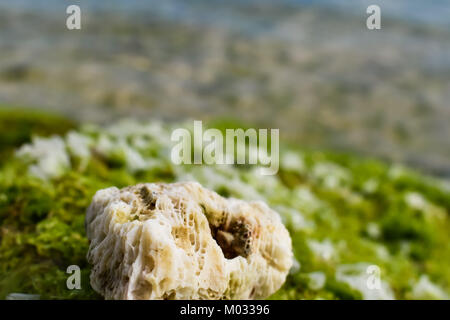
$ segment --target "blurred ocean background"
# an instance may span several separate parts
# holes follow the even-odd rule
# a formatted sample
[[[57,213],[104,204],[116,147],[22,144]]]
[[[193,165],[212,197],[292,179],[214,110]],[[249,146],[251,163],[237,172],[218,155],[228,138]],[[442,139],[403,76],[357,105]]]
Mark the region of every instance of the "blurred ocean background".
[[[70,1],[50,0],[42,1],[0,1],[0,105],[56,111],[80,122],[108,123],[125,117],[174,120],[194,118],[207,120],[219,117],[229,117],[257,126],[279,128],[283,138],[310,148],[323,148],[374,156],[408,164],[439,176],[450,177],[450,1],[398,0],[394,1],[322,0],[310,1],[288,0],[269,1],[265,0],[125,1]],[[82,31],[70,31],[65,28],[66,8],[70,4],[79,4],[82,11]],[[382,30],[370,31],[366,28],[366,7],[371,4],[379,4],[382,14]]]

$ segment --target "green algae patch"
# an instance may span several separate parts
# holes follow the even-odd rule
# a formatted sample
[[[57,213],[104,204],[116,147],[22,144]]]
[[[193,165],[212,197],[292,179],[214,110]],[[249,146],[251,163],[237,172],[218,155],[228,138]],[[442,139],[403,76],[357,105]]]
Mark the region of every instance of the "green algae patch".
[[[0,163],[4,161],[11,153],[14,148],[18,147],[24,143],[30,142],[33,135],[48,136],[52,134],[63,134],[76,127],[75,123],[69,120],[64,117],[48,113],[9,106],[0,105]]]
[[[85,259],[88,247],[84,226],[85,212],[96,191],[110,186],[123,187],[143,182],[170,182],[194,180],[222,195],[248,200],[262,200],[279,213],[292,238],[295,261],[284,285],[270,299],[448,299],[450,292],[450,219],[450,183],[446,181],[427,176],[402,166],[345,154],[302,150],[300,146],[282,145],[280,153],[280,170],[276,176],[261,176],[256,168],[237,166],[175,166],[170,160],[170,133],[184,124],[124,121],[107,127],[85,126],[66,133],[67,125],[49,124],[49,131],[36,131],[40,135],[59,134],[53,137],[37,138],[33,128],[24,136],[20,119],[17,125],[9,128],[11,137],[3,140],[2,150],[10,150],[2,161],[0,171],[0,298],[4,299],[11,293],[37,294],[43,299],[99,299],[89,284],[90,267]],[[82,277],[80,290],[67,290],[67,267],[71,265],[79,265]],[[370,289],[367,285],[371,275],[370,270],[378,270],[379,289]]]

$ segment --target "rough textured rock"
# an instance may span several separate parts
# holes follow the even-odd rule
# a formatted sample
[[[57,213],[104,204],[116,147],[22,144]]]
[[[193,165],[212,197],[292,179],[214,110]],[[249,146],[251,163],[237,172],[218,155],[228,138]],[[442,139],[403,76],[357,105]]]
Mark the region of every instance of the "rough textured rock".
[[[86,216],[87,235],[90,241],[88,260],[93,266],[91,274],[91,286],[108,299],[258,299],[265,298],[277,290],[283,283],[292,264],[292,250],[290,235],[281,222],[279,215],[262,202],[247,202],[235,199],[226,199],[196,183],[177,183],[173,184],[141,184],[120,190],[114,187],[98,191],[94,197]]]

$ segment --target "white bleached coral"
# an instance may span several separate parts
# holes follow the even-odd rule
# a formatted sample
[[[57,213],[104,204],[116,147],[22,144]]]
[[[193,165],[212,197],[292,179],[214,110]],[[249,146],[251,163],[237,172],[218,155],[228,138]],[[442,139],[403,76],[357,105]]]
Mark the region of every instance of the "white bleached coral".
[[[412,296],[413,299],[436,299],[440,300],[449,299],[449,297],[445,291],[440,287],[434,283],[430,281],[427,275],[422,275],[417,283],[413,285]]]
[[[378,270],[378,267],[367,263],[362,262],[360,263],[339,265],[336,271],[336,280],[346,283],[351,287],[361,293],[363,299],[368,300],[393,300],[395,297],[389,283],[382,279],[381,278],[381,274],[377,274],[377,272],[372,272]],[[375,267],[377,269],[370,269]]]
[[[61,176],[70,166],[70,161],[69,156],[66,150],[66,146],[62,138],[56,136],[46,138],[34,137],[31,144],[26,144],[19,149],[16,153],[17,156],[30,162],[29,171],[31,175],[38,177],[44,180]]]
[[[108,299],[263,299],[281,287],[292,264],[293,257],[290,237],[278,214],[261,201],[247,202],[235,199],[226,199],[196,183],[159,184],[141,184],[120,190],[114,187],[98,191],[94,197],[86,216],[87,235],[90,241],[88,260],[93,266],[91,276],[91,286]]]

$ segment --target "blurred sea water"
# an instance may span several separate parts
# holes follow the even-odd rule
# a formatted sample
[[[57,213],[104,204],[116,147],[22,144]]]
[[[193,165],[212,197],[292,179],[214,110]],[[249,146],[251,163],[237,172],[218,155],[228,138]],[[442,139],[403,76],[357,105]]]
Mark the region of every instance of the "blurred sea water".
[[[195,12],[199,15],[205,12],[217,19],[212,20],[224,18],[222,14],[216,10],[218,5],[237,8],[249,5],[289,6],[300,7],[312,6],[337,9],[352,14],[358,14],[370,5],[374,4],[378,5],[383,9],[383,13],[391,17],[404,20],[434,25],[450,26],[450,2],[446,0],[399,0],[395,1],[385,0],[303,0],[280,0],[276,1],[270,0],[192,0],[188,1],[176,0],[159,1],[155,0],[144,1],[136,0],[111,0],[107,2],[101,2],[93,0],[82,1],[76,0],[67,3],[56,0],[17,0],[12,2],[6,1],[0,4],[4,9],[23,10],[37,10],[49,12],[58,12],[70,4],[78,4],[91,10],[99,10],[106,9],[122,12],[126,11],[131,12],[156,11],[169,17],[180,18],[187,17]]]
[[[439,175],[450,176],[450,18],[450,2],[442,0],[421,1],[417,0],[378,1],[364,0],[292,0],[270,1],[266,0],[120,1],[69,1],[82,7],[83,27],[80,32],[65,30],[65,8],[69,3],[56,0],[18,1],[0,1],[0,103],[58,111],[80,121],[108,122],[125,117],[153,117],[170,119],[233,117],[261,126],[278,127],[285,138],[306,146],[362,153],[404,162]],[[382,30],[373,32],[365,29],[366,9],[369,4],[379,4],[382,10]]]

